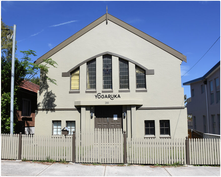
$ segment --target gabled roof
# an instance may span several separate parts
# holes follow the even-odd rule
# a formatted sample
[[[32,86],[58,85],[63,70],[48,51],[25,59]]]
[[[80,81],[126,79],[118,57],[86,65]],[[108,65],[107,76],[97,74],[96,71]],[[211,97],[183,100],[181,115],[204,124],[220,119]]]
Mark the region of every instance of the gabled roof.
[[[216,65],[207,72],[204,76],[190,81],[183,83],[183,85],[191,85],[189,84],[194,83],[205,80],[206,79],[214,72],[220,67],[220,60]]]
[[[170,47],[154,38],[145,33],[126,23],[111,15],[107,13],[106,14],[102,16],[87,26],[70,37],[58,45],[42,56],[35,61],[36,64],[40,63],[44,60],[42,59],[47,59],[74,41],[98,25],[105,21],[108,22],[108,20],[122,27],[140,37],[158,47],[174,56],[182,61],[185,61],[186,63],[186,56],[185,56],[181,53]]]
[[[40,88],[40,86],[29,81],[24,80],[20,86],[19,87],[24,89],[27,90],[37,93]]]

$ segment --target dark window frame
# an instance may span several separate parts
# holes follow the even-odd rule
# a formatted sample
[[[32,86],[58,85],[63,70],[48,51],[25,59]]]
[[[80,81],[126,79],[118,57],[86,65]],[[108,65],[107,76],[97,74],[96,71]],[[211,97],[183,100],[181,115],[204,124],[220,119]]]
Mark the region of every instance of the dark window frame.
[[[22,116],[31,116],[31,100],[26,98],[23,98],[22,101]],[[25,101],[28,105],[28,108],[26,107],[27,105],[25,105]]]
[[[203,94],[205,89],[204,87],[205,87],[202,83],[201,88],[201,94]]]
[[[129,62],[126,60],[119,58],[119,88],[122,89],[129,89]]]
[[[220,101],[220,81],[218,77],[217,78],[216,77],[214,81],[215,83],[216,97],[216,103],[219,103]],[[217,82],[218,80],[218,84]]]
[[[170,120],[160,120],[160,135],[169,135],[170,137]]]
[[[146,71],[140,67],[136,65],[135,67],[136,81],[136,89],[146,89]],[[142,71],[143,72],[138,74],[137,70],[138,70]],[[142,80],[143,83],[141,83]]]
[[[155,121],[153,120],[145,120],[144,123],[144,134],[147,135],[154,135],[155,137]]]
[[[87,71],[86,78],[87,76],[86,85],[87,83],[86,87],[87,89],[91,89],[95,90],[96,89],[96,59],[92,59],[94,60],[89,60],[91,61],[87,62]],[[90,88],[88,88],[88,85],[90,85]],[[95,67],[90,67],[94,65]]]
[[[112,70],[112,56],[110,55],[103,55],[103,68],[102,66],[103,72],[102,71],[103,77],[103,89],[110,89],[112,90],[113,89],[113,85]],[[109,77],[107,76],[108,74],[109,76]],[[110,62],[107,61],[109,60]]]
[[[212,80],[210,81],[209,82],[210,96],[210,104],[213,104],[214,102],[214,94],[213,81]]]

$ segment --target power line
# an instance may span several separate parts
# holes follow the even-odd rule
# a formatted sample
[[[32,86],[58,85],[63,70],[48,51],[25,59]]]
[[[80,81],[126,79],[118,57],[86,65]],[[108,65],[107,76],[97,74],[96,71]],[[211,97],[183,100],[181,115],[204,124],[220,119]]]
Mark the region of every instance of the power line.
[[[200,60],[204,57],[215,44],[220,38],[220,35],[218,38],[206,52],[193,66],[184,74],[180,77],[182,77],[188,73]]]

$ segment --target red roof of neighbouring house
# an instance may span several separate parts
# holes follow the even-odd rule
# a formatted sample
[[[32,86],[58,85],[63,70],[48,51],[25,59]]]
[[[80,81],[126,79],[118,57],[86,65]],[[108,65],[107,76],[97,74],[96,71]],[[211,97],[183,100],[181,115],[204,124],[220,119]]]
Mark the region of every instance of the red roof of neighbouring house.
[[[37,93],[37,92],[40,88],[40,86],[29,81],[24,80],[21,85],[20,88],[24,88],[23,89],[31,91]]]

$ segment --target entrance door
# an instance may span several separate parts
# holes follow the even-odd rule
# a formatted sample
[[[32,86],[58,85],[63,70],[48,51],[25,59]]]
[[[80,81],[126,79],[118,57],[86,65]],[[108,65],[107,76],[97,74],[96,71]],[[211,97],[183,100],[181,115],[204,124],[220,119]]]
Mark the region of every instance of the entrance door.
[[[122,128],[122,106],[96,106],[95,109],[95,128],[110,128],[108,129],[117,128]]]

